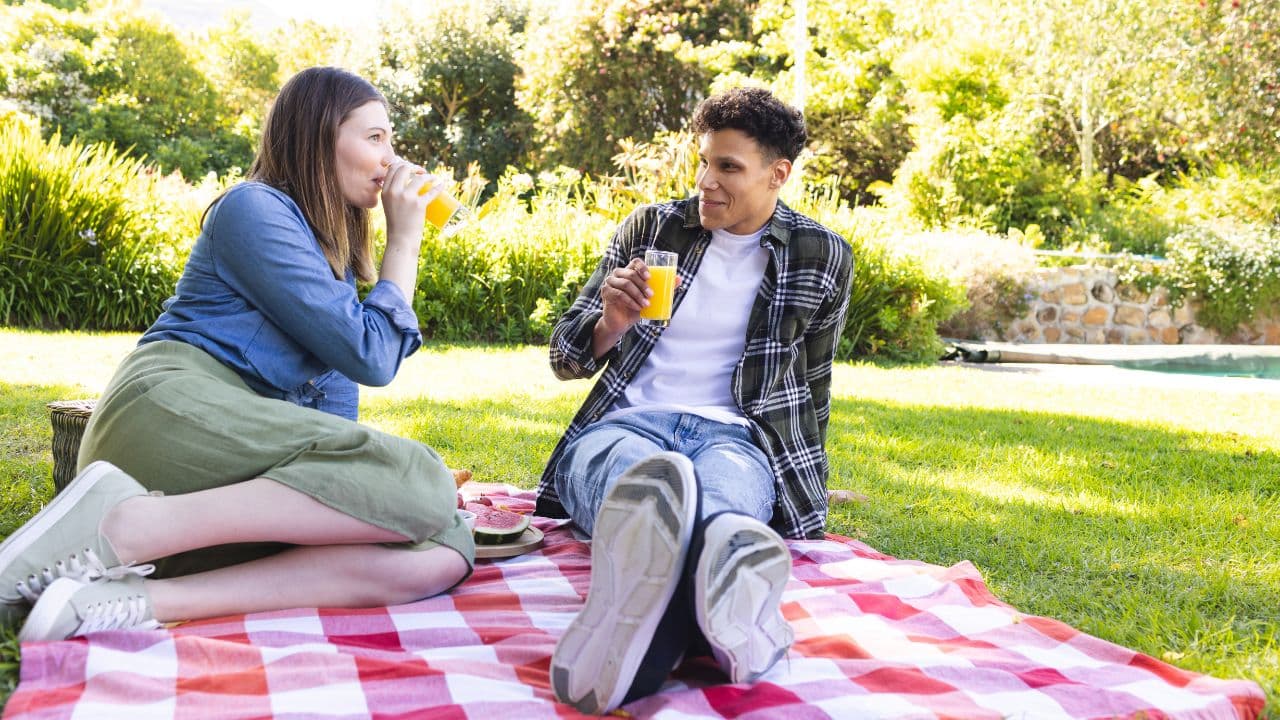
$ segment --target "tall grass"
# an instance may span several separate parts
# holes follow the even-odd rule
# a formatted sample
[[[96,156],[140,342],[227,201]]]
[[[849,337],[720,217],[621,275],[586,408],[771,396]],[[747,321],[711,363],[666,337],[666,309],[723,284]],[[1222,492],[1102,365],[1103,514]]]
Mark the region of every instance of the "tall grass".
[[[163,197],[155,191],[160,183],[140,161],[130,159],[103,145],[85,146],[74,140],[64,146],[57,135],[46,142],[35,131],[12,122],[0,127],[0,323],[30,326],[117,329],[137,329],[153,321],[163,300],[172,292],[184,253],[174,247],[177,232],[187,229],[180,213],[166,213]]]

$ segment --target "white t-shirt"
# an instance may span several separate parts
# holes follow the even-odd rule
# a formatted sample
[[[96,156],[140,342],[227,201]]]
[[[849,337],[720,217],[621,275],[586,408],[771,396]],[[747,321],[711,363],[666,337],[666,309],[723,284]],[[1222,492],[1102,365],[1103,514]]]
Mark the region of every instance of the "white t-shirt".
[[[733,398],[730,388],[733,373],[742,356],[750,314],[769,261],[769,252],[760,242],[765,231],[763,227],[759,232],[744,236],[713,229],[710,243],[677,311],[643,365],[604,420],[642,410],[659,410],[694,414],[720,422],[742,424],[747,422]]]

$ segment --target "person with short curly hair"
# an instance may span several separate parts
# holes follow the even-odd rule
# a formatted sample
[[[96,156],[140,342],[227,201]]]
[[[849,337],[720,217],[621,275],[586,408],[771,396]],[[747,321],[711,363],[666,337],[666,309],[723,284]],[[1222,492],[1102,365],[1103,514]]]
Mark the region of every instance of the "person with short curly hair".
[[[691,120],[700,145],[696,197],[639,207],[617,229],[595,273],[552,331],[551,367],[561,379],[586,378],[604,371],[552,453],[538,489],[538,514],[571,518],[580,531],[592,537],[591,586],[584,606],[559,639],[549,671],[555,696],[584,712],[602,713],[657,692],[681,656],[711,655],[733,683],[750,683],[768,674],[788,650],[794,634],[779,610],[781,594],[791,570],[787,538],[822,538],[825,526],[828,464],[824,444],[830,405],[831,369],[848,304],[853,261],[851,247],[838,235],[777,199],[807,138],[803,116],[764,89],[740,88],[703,100]],[[678,252],[674,311],[665,326],[639,324],[642,312],[654,299],[648,287],[647,249]]]
[[[807,142],[807,132],[803,116],[798,110],[782,102],[770,92],[762,88],[736,88],[699,105],[690,121],[690,129],[699,136],[716,130],[737,129],[755,139],[763,152],[766,160],[771,162],[781,157],[794,163]]]

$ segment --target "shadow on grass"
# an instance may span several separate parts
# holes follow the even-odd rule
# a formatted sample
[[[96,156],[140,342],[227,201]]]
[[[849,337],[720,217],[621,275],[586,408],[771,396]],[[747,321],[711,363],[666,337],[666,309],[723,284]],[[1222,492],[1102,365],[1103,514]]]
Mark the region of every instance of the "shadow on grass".
[[[846,487],[869,495],[868,504],[833,508],[828,529],[853,536],[890,555],[947,566],[967,559],[979,568],[998,597],[1025,612],[1054,617],[1087,632],[1159,657],[1168,652],[1177,665],[1198,671],[1254,679],[1273,697],[1280,691],[1280,611],[1275,602],[1280,583],[1280,456],[1255,438],[1174,431],[1152,426],[1046,413],[888,405],[881,402],[837,400],[827,444],[832,460],[832,487]]]
[[[1158,656],[1167,650],[1185,654],[1176,664],[1198,671],[1255,679],[1272,696],[1280,689],[1280,670],[1274,661],[1280,642],[1280,617],[1274,600],[1280,590],[1280,456],[1254,437],[1170,431],[1160,427],[1049,413],[925,407],[838,398],[827,438],[832,464],[831,488],[847,488],[870,495],[870,503],[833,508],[829,530],[858,538],[888,554],[946,566],[966,559],[976,564],[1000,598],[1026,612],[1055,617],[1092,634]],[[534,488],[548,456],[582,398],[571,394],[548,399],[513,396],[482,400],[374,400],[362,407],[365,423],[433,445],[451,466],[472,468],[477,480]],[[51,494],[47,400],[83,396],[72,387],[0,385],[0,440],[3,444],[0,532],[8,534]],[[16,677],[8,645],[0,641],[0,690]]]

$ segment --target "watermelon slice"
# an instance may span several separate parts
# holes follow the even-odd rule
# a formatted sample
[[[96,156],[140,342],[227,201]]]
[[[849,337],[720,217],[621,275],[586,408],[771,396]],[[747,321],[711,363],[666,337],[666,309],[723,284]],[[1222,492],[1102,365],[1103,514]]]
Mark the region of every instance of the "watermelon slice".
[[[479,545],[497,545],[516,541],[530,525],[530,517],[477,502],[468,502],[464,508],[476,514],[476,524],[474,530],[475,542]]]

